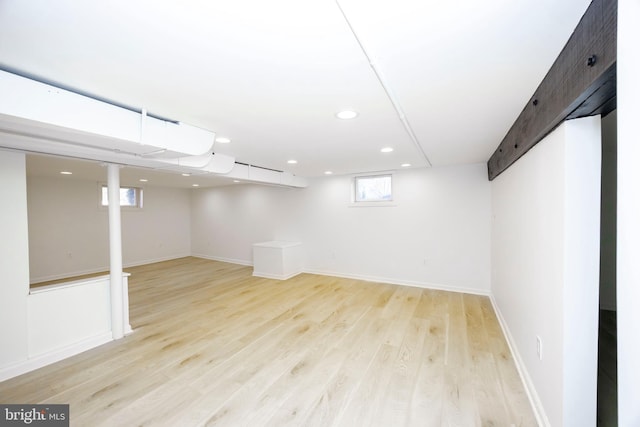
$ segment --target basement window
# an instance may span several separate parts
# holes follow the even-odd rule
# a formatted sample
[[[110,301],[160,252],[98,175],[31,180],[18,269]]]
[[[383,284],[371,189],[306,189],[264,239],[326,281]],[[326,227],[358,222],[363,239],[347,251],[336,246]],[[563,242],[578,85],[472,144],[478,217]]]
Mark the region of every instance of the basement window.
[[[361,176],[356,176],[354,179],[354,186],[355,192],[354,199],[355,203],[370,202],[390,202],[393,200],[392,193],[392,174],[385,174],[383,175]]]
[[[121,207],[142,208],[143,194],[142,188],[134,187],[120,187],[120,198],[119,202]],[[101,206],[105,207],[109,205],[108,196],[108,185],[101,185]]]

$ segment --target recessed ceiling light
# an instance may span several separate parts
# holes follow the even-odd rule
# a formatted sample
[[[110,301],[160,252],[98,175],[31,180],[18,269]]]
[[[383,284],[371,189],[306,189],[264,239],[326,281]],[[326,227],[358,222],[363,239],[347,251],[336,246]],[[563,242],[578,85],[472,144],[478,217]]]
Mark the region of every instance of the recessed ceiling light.
[[[65,175],[72,175],[72,172],[68,171],[61,171],[60,174]]]
[[[237,180],[233,180],[234,183],[239,183],[242,181]]]
[[[231,139],[226,137],[220,137],[215,139],[216,142],[226,144],[231,142]]]
[[[358,116],[358,113],[354,111],[350,110],[345,110],[337,113],[336,114],[337,118],[345,120],[352,119]]]
[[[330,175],[334,173],[331,171],[325,171],[324,174],[326,175]]]
[[[409,167],[412,165],[409,163],[404,163],[400,166],[403,167]]]
[[[182,173],[182,176],[187,177],[191,176],[191,174],[189,173]]]
[[[395,150],[391,147],[385,147],[380,150],[383,153],[389,153],[394,151]]]
[[[141,179],[138,181],[143,182],[148,182],[148,179]]]
[[[296,164],[298,163],[297,160],[291,159],[292,160],[288,160],[287,163],[290,164]]]
[[[192,187],[199,187],[199,184],[192,184]]]

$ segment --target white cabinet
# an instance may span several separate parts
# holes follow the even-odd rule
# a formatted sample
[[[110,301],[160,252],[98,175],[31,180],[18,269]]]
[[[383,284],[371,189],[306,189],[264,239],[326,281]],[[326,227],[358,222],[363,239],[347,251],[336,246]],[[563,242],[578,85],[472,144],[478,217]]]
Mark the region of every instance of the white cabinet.
[[[282,241],[270,241],[268,242],[257,243],[253,245],[253,264],[254,270],[252,275],[256,276],[284,280],[292,277],[302,272],[302,245],[300,242]]]

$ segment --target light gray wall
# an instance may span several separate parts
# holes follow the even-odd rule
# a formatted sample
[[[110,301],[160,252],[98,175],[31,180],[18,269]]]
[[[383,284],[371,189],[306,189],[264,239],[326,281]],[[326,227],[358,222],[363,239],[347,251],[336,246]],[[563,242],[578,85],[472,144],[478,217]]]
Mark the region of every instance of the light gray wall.
[[[29,227],[29,252],[31,283],[109,269],[108,223],[108,210],[99,206],[98,192],[99,184],[94,181],[60,178],[28,177],[27,184]],[[190,255],[190,201],[189,190],[148,186],[144,188],[144,204],[141,210],[123,208],[122,219],[123,264],[129,266]]]
[[[305,269],[312,272],[484,293],[489,293],[490,259],[490,185],[487,179],[485,163],[453,167],[407,170],[395,172],[393,184],[394,207],[351,207],[352,176],[337,176],[312,179],[307,189],[293,189],[248,185],[196,190],[192,193],[192,250],[195,255],[252,264],[252,243],[273,240],[290,240],[302,242],[306,256]]]

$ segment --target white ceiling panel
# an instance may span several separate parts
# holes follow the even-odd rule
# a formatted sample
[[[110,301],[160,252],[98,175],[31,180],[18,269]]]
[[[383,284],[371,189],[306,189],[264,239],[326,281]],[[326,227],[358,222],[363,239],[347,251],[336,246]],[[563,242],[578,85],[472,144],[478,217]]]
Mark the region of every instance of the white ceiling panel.
[[[562,49],[590,2],[584,0],[562,1],[518,1],[496,0],[481,2],[466,0],[447,2],[400,0],[392,2],[371,2],[363,0],[340,0],[344,10],[362,41],[369,49],[379,64],[404,110],[425,151],[434,165],[480,162],[488,159],[513,123]]]
[[[215,144],[214,151],[233,156],[239,161],[309,177],[322,175],[327,169],[339,174],[396,169],[404,162],[420,168],[428,164],[409,136],[335,1],[330,0],[218,1],[151,1],[1,0],[0,5],[0,67],[165,117],[198,126],[232,139],[231,144]],[[511,2],[504,0],[440,2],[404,0],[390,1],[341,0],[339,4],[406,116],[424,152],[435,166],[487,161],[566,42],[590,2],[585,0],[549,1],[530,0]],[[360,115],[351,121],[338,120],[333,114],[347,108],[356,110]],[[394,153],[379,153],[385,145],[395,148]],[[286,164],[289,159],[297,159],[297,165]]]

